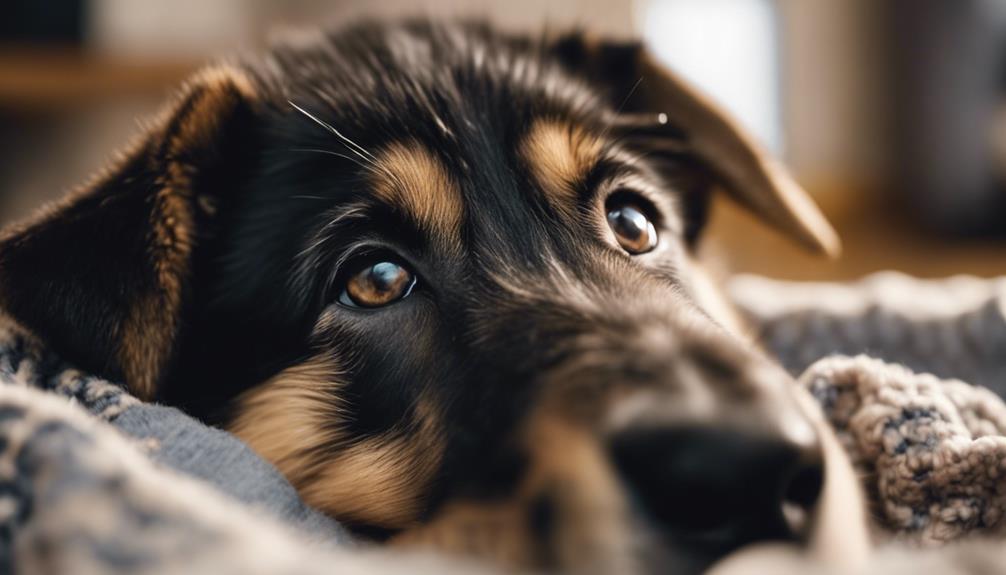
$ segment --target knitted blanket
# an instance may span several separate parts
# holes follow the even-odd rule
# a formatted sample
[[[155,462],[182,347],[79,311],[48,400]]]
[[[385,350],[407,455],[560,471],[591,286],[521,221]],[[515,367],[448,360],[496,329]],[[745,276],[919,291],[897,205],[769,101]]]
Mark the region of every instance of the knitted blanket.
[[[472,565],[459,566],[440,558],[362,549],[351,541],[338,524],[304,505],[283,477],[233,436],[204,426],[172,408],[141,403],[113,384],[72,369],[11,323],[0,321],[0,573],[425,573],[476,572]],[[866,573],[935,571],[967,573],[1006,572],[1006,545],[979,541],[977,535],[998,538],[1006,527],[1000,475],[1006,471],[1006,407],[996,394],[973,383],[1001,392],[1006,388],[1006,280],[955,279],[939,282],[925,282],[884,274],[854,285],[781,283],[754,277],[737,278],[730,291],[765,344],[818,400],[859,470],[872,505],[875,535],[882,548]],[[765,573],[765,557],[741,557],[722,568],[725,573]],[[795,555],[769,557],[771,572],[805,572],[808,566]],[[967,540],[923,553],[905,553],[906,544],[936,547],[954,540]]]

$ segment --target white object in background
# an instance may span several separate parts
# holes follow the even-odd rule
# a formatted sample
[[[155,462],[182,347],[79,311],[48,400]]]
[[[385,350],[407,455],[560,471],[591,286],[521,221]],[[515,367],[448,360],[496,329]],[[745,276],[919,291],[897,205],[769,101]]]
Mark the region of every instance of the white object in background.
[[[191,58],[232,51],[248,43],[253,30],[250,20],[254,7],[242,0],[92,0],[89,4],[89,44],[100,52],[113,55],[119,58]]]
[[[638,29],[656,57],[709,94],[731,112],[773,153],[781,154],[783,150],[780,99],[779,49],[776,5],[775,0],[636,0],[635,10]]]

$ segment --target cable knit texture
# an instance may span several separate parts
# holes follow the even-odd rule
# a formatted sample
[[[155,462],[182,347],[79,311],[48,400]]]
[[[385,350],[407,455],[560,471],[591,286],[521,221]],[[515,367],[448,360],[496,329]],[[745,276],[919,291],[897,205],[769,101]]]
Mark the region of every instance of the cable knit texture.
[[[1006,497],[999,489],[1006,471],[1006,405],[991,391],[956,380],[942,380],[928,374],[917,374],[903,367],[863,356],[829,358],[815,363],[800,379],[821,404],[863,477],[878,509],[874,516],[881,518],[879,538],[891,533],[899,538],[931,544],[953,540],[977,529],[1000,528]]]

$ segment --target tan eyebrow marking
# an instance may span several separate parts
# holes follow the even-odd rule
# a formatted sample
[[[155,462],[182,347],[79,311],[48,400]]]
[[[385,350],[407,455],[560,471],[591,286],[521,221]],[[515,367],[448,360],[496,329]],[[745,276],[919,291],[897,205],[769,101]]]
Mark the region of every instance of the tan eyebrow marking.
[[[575,210],[577,197],[576,187],[600,156],[602,149],[601,140],[580,127],[556,120],[536,120],[527,132],[520,146],[520,153],[532,172],[551,206],[562,213],[571,214]]]
[[[384,201],[400,208],[447,246],[460,248],[460,230],[463,214],[463,205],[461,192],[441,162],[426,148],[415,142],[404,143],[396,142],[381,150],[376,156],[376,168],[372,174],[372,185],[374,194]]]

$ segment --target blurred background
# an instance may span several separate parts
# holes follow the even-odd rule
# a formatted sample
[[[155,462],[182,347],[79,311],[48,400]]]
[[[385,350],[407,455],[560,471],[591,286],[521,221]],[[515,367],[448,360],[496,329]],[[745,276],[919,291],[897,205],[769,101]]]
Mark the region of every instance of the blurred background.
[[[709,247],[735,269],[794,279],[848,279],[881,269],[894,269],[929,278],[966,272],[986,276],[1006,274],[1006,0],[511,0],[496,2],[470,0],[5,0],[0,27],[0,224],[19,218],[87,178],[138,129],[136,121],[153,112],[173,87],[208,58],[263,46],[271,33],[299,25],[346,24],[358,18],[402,15],[485,16],[507,29],[534,31],[574,24],[608,35],[645,38],[660,58],[725,104],[771,149],[781,156],[834,222],[845,242],[845,257],[833,262],[805,255],[724,201],[717,204]]]

